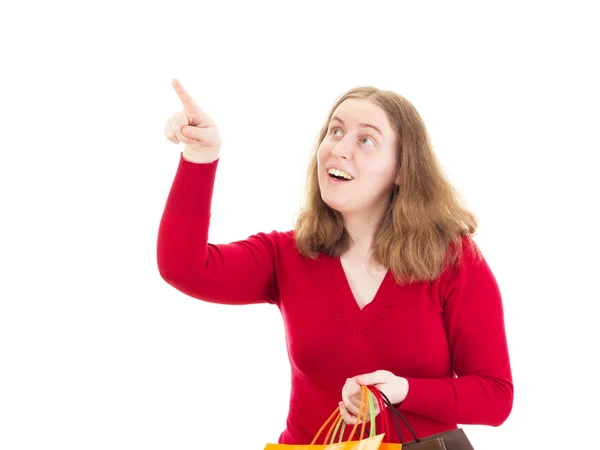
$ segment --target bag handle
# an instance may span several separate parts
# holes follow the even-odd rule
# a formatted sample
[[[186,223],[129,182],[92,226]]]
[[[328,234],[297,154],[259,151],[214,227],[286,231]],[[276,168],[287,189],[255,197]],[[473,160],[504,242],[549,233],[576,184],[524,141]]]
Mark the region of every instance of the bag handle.
[[[337,422],[337,418],[339,415],[339,407],[338,407],[323,424],[314,437],[313,440],[310,445],[315,445],[319,437],[324,430],[331,421],[332,421],[335,417]]]
[[[388,416],[384,413],[386,406],[381,395],[381,391],[373,386],[368,386],[368,388],[376,399],[378,403],[382,425],[382,434],[388,438],[391,431]],[[402,444],[402,437],[400,433],[400,429],[398,427],[398,433],[400,437],[400,441]]]
[[[380,402],[380,398],[388,408],[392,412],[399,438],[401,443],[403,443],[399,419],[406,425],[416,443],[421,442],[411,426],[402,414],[393,405],[385,393],[373,386],[368,387],[363,385],[361,388],[362,392],[361,399],[358,415],[350,436],[349,441],[353,438],[361,418],[366,416],[367,407],[371,408],[371,417],[374,417],[373,395]],[[331,422],[330,428],[325,438],[325,442],[329,441],[333,442],[341,425],[340,442],[341,442],[345,429],[346,424],[341,416],[340,407],[337,407],[317,432],[310,445],[315,445],[319,437]],[[375,436],[375,421],[372,418],[370,426],[370,436]],[[363,439],[367,421],[363,420],[361,427],[360,439]],[[385,410],[380,403],[380,413],[383,414]],[[389,421],[386,430],[389,431]],[[382,419],[382,424],[386,421]]]
[[[342,442],[343,436],[345,430],[346,424],[341,415],[340,407],[337,407],[321,427],[314,437],[310,445],[315,445],[319,437],[330,423],[331,424],[328,432],[324,440],[326,444],[329,440],[333,444],[340,426],[342,427],[340,435],[340,442]],[[366,417],[367,408],[371,409],[372,417],[374,414],[374,408],[372,396],[366,386],[362,386],[361,402],[357,418],[348,441],[352,440],[362,417]],[[375,435],[376,431],[375,426],[375,422],[371,421],[369,433],[371,437]],[[360,439],[363,439],[366,426],[366,422],[364,419],[361,428]]]
[[[375,417],[375,412],[373,396],[365,386],[361,386],[361,403],[354,428],[347,441],[352,441],[359,421],[362,419],[361,432],[359,437],[360,441],[364,439],[366,424],[367,407],[371,417]],[[339,418],[332,437],[330,443],[333,444],[337,433],[341,424],[341,430],[339,436],[339,441],[341,444],[346,426],[345,422],[339,413]],[[370,426],[369,437],[374,437],[376,434],[376,422],[371,421]]]
[[[365,400],[365,405],[363,410],[361,430],[360,439],[361,441],[364,437],[364,432],[366,427],[367,407],[368,407],[370,417],[373,418],[375,414],[374,404],[373,397],[369,391],[366,386],[361,386],[361,405],[363,402],[363,397]],[[376,434],[376,424],[374,420],[370,420],[370,428],[369,437],[374,437]],[[355,430],[359,421],[358,415],[355,426],[348,440],[351,441],[354,435]],[[345,427],[345,421],[344,424]]]
[[[361,401],[356,421],[348,440],[351,441],[353,438],[361,418],[366,416],[367,400],[365,396],[361,394]],[[342,426],[340,437],[340,441],[341,443],[346,426],[346,424],[341,415],[341,412],[338,406],[337,424],[335,428],[334,435],[331,439],[330,443],[333,444],[335,436],[340,425]],[[360,439],[364,438],[365,425],[364,420],[361,426],[361,430]],[[324,441],[327,442],[331,433],[331,429]]]
[[[408,422],[404,417],[394,406],[386,395],[380,390],[379,391],[380,395],[382,396],[383,400],[388,407],[392,412],[396,425],[399,434],[400,440],[402,443],[402,438],[400,430],[400,425],[398,419],[399,418],[402,420],[409,430],[413,437],[416,442],[421,442],[419,438],[416,435],[413,429]]]
[[[361,402],[355,424],[347,441],[352,441],[353,437],[362,418],[361,431],[359,439],[363,440],[365,433],[366,425],[367,409],[368,407],[371,417],[375,415],[373,399],[372,396],[366,387],[361,386]],[[339,436],[339,442],[342,442],[343,435],[346,427],[346,422],[342,419],[341,413],[337,415],[339,416],[338,423],[334,432],[334,437],[341,423],[341,431]],[[375,422],[371,422],[370,427],[369,436],[373,438],[376,434],[376,426]],[[334,439],[332,436],[331,443],[332,445],[334,443]]]

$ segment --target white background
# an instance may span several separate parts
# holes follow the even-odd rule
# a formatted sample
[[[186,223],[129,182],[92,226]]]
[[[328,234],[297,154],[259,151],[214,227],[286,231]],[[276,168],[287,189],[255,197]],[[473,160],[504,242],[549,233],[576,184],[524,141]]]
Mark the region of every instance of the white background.
[[[516,395],[512,415],[501,427],[466,426],[476,449],[578,446],[591,442],[598,425],[598,239],[597,230],[599,89],[597,17],[590,2],[322,2],[194,2],[13,2],[0,10],[1,79],[0,196],[0,449],[259,449],[276,440],[285,426],[290,376],[280,315],[273,306],[234,307],[205,304],[173,290],[158,275],[155,250],[159,222],[182,149],[163,138],[163,123],[181,108],[170,81],[177,77],[202,107],[216,119],[225,140],[214,193],[211,242],[229,242],[260,231],[291,229],[299,207],[310,148],[331,104],[345,90],[363,83],[397,91],[413,102],[426,121],[439,159],[481,224],[476,239],[502,287]]]

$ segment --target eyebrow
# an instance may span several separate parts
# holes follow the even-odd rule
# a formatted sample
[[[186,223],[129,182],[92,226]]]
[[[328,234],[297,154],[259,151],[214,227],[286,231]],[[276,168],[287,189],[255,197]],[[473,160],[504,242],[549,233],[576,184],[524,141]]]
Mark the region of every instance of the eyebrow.
[[[382,137],[384,136],[382,132],[378,128],[373,125],[366,123],[359,123],[359,126],[364,127],[372,128],[376,130]],[[339,121],[342,125],[345,125],[344,121],[340,118],[336,116],[332,116],[331,121],[335,120]]]

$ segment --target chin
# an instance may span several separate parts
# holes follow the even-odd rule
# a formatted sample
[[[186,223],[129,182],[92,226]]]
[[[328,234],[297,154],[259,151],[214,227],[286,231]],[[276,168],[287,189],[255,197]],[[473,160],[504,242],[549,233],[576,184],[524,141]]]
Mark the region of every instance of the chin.
[[[325,181],[325,185],[319,183],[321,198],[325,204],[334,210],[340,213],[347,212],[351,206],[347,197],[347,196],[342,193],[338,192],[330,186],[329,187]]]
[[[331,208],[332,209],[340,213],[344,213],[345,212],[349,209],[348,206],[347,202],[342,201],[341,199],[337,199],[331,198],[325,195],[321,195],[321,197],[325,204]]]

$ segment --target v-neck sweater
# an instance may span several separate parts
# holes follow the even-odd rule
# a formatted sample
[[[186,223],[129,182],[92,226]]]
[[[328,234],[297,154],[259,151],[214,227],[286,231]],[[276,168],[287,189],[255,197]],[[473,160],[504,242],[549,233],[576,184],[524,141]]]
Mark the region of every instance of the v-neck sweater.
[[[291,366],[291,388],[287,423],[277,442],[287,444],[307,444],[338,405],[346,378],[383,369],[408,380],[409,389],[405,400],[397,406],[420,438],[456,428],[460,424],[501,425],[512,409],[513,387],[500,289],[484,257],[478,259],[466,245],[459,265],[445,271],[434,281],[399,285],[388,270],[373,299],[361,309],[354,298],[340,260],[321,253],[317,259],[304,258],[297,249],[293,230],[254,234],[243,240],[222,244],[208,243],[212,196],[218,163],[195,163],[184,160],[182,153],[159,225],[157,244],[157,261],[160,274],[167,283],[186,295],[203,301],[230,305],[271,304],[280,310],[284,324],[288,355]],[[412,439],[406,427],[401,424],[404,441]],[[391,432],[388,441],[399,442],[398,434]],[[244,339],[232,330],[232,339]],[[376,424],[380,431],[381,424],[379,415]]]

